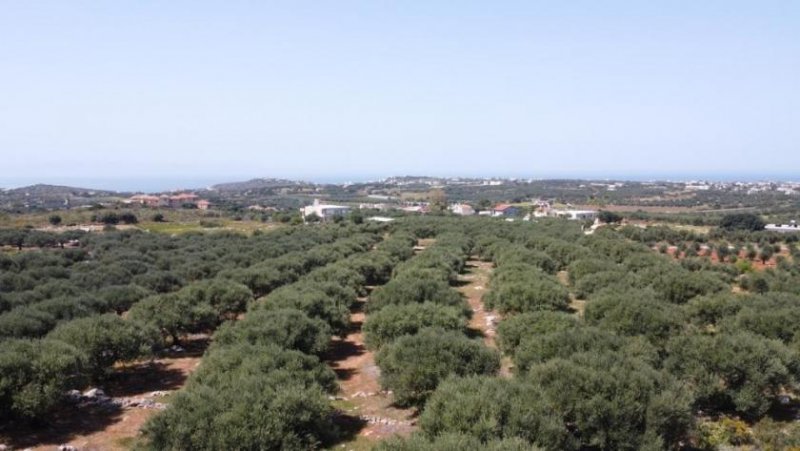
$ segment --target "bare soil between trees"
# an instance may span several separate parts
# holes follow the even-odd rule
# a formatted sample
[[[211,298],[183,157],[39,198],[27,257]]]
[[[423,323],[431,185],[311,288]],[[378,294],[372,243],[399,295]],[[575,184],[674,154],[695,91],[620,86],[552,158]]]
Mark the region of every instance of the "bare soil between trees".
[[[472,259],[466,262],[466,273],[458,277],[461,284],[459,290],[465,297],[472,311],[472,317],[468,326],[473,334],[481,337],[486,345],[497,350],[496,335],[496,327],[502,319],[500,314],[491,310],[487,310],[482,298],[488,289],[488,285],[493,269],[493,263]],[[512,364],[510,358],[505,357],[501,360],[500,377],[511,377]]]
[[[380,384],[380,370],[375,362],[375,353],[365,347],[362,327],[365,317],[363,310],[368,300],[360,299],[351,316],[351,331],[342,339],[334,339],[326,361],[336,373],[339,380],[340,392],[336,397],[336,404],[341,412],[340,425],[350,429],[354,437],[352,441],[345,444],[343,449],[352,449],[375,443],[396,435],[406,436],[416,429],[416,411],[412,409],[402,409],[394,405],[391,392],[382,391]],[[486,345],[495,348],[496,325],[501,316],[492,311],[487,311],[482,301],[492,270],[492,263],[469,259],[466,265],[466,272],[460,276],[458,289],[465,297],[473,313],[469,326],[473,334],[482,338]],[[500,375],[508,378],[511,374],[511,364],[509,359],[503,359]],[[422,251],[430,242],[421,243],[417,251]]]
[[[411,409],[404,409],[394,406],[391,393],[382,391],[379,382],[380,370],[375,362],[374,352],[366,348],[362,328],[365,317],[363,310],[366,300],[360,299],[351,316],[351,331],[342,339],[334,339],[326,361],[338,376],[340,391],[336,397],[336,405],[340,412],[340,424],[359,437],[377,441],[395,435],[407,435],[415,429],[415,411]]]
[[[0,431],[0,442],[17,449],[29,448],[35,451],[51,451],[64,444],[72,446],[82,451],[95,450],[128,450],[139,438],[140,431],[147,420],[161,410],[155,408],[138,406],[121,407],[110,403],[65,406],[54,411],[44,424],[29,425],[13,424]],[[118,368],[108,381],[98,385],[114,402],[142,401],[168,404],[170,396],[183,387],[188,377],[198,366],[208,343],[208,337],[194,337],[189,341],[184,342],[184,351],[170,353],[157,359],[139,362]]]

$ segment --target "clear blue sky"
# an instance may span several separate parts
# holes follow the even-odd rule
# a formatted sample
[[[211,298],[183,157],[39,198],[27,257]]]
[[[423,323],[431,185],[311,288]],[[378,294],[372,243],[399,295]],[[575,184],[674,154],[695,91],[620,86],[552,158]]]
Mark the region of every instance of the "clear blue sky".
[[[165,179],[222,180],[267,176],[334,180],[403,174],[634,177],[689,175],[800,176],[800,1],[774,1],[376,1],[20,1],[0,1],[0,186],[32,181]]]

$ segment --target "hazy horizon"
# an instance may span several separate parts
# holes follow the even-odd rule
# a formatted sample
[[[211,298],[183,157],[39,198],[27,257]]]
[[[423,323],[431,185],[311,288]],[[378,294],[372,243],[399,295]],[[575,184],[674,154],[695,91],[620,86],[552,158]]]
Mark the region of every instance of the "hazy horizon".
[[[410,176],[429,177],[498,178],[502,179],[539,180],[591,180],[595,181],[606,180],[639,182],[648,181],[668,181],[677,182],[698,181],[723,182],[798,182],[800,178],[789,175],[705,174],[618,175],[605,176],[594,174],[554,174],[541,176],[517,174],[451,174],[420,173],[416,174],[357,175],[339,177],[321,176],[310,176],[300,177],[263,175],[265,176],[177,177],[172,179],[164,177],[150,178],[146,177],[114,178],[73,178],[67,177],[43,179],[28,178],[0,180],[0,189],[12,189],[39,184],[68,186],[72,187],[127,192],[160,192],[182,190],[199,190],[218,184],[237,182],[243,182],[254,179],[269,178],[325,184],[362,183],[380,180],[390,177]]]
[[[5,2],[0,8],[0,155],[4,159],[0,187],[25,180],[97,180],[120,184],[126,180],[195,180],[226,181],[263,175],[288,178],[342,180],[373,174],[511,175],[537,177],[665,177],[671,174],[746,174],[757,179],[800,169],[800,26],[800,2],[774,1],[650,2],[408,2],[378,5],[372,2],[166,2]]]

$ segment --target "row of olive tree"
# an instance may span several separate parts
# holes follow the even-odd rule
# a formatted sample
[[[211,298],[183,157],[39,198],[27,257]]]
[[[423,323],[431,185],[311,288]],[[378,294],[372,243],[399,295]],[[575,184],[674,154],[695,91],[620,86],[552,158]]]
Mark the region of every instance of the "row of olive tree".
[[[191,282],[173,293],[156,294],[137,285],[106,284],[107,279],[101,279],[100,286],[88,299],[98,299],[85,308],[75,308],[65,297],[52,297],[54,293],[70,292],[68,283],[77,279],[76,288],[84,286],[80,279],[86,275],[85,266],[113,261],[128,268],[143,267],[145,271],[158,261],[162,250],[174,248],[174,254],[194,255],[181,247],[193,242],[184,238],[175,238],[180,244],[160,236],[135,233],[108,233],[101,237],[87,235],[83,248],[23,253],[4,259],[4,267],[10,274],[30,277],[42,283],[29,290],[5,292],[9,296],[33,301],[28,305],[17,306],[0,316],[0,330],[6,338],[0,341],[0,404],[3,418],[39,419],[61,401],[67,390],[84,387],[86,383],[102,381],[110,372],[116,362],[133,360],[149,354],[163,346],[165,337],[177,341],[183,333],[211,330],[221,322],[242,312],[255,297],[246,285],[221,277]],[[299,260],[305,248],[315,258],[314,263],[299,266],[305,270],[324,263],[325,259],[336,260],[366,250],[380,238],[376,230],[337,228],[326,232],[301,230],[254,237],[251,244],[261,248],[261,253],[284,263],[292,252]],[[229,244],[251,238],[223,235],[218,240]],[[26,339],[9,337],[44,336],[43,338]],[[117,314],[131,308],[125,319]],[[63,279],[66,283],[59,290],[57,281]],[[199,244],[210,241],[198,235]],[[24,308],[33,314],[21,314]],[[31,317],[40,323],[32,325]]]
[[[397,405],[422,407],[441,381],[452,375],[493,374],[499,367],[499,356],[480,342],[470,338],[465,334],[470,312],[460,293],[450,286],[463,270],[473,242],[463,233],[448,232],[437,234],[435,243],[398,267],[394,277],[384,286],[375,290],[368,304],[368,314],[364,327],[366,343],[370,347],[378,350],[376,361],[381,370],[381,383],[384,388],[393,391]]]
[[[318,358],[327,350],[332,333],[342,334],[346,330],[348,309],[369,280],[381,280],[398,263],[409,256],[413,240],[407,235],[398,234],[379,244],[376,250],[366,252],[373,244],[310,272],[293,283],[276,290],[252,304],[244,319],[225,323],[214,336],[214,342],[200,368],[191,378],[185,390],[181,391],[167,410],[153,418],[144,428],[150,449],[236,449],[299,450],[314,449],[332,442],[339,434],[328,397],[338,389],[333,371]]]

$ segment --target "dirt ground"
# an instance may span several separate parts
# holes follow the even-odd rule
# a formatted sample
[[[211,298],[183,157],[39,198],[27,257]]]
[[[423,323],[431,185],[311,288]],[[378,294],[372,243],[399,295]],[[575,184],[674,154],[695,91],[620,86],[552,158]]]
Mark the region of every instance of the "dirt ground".
[[[467,261],[466,266],[467,271],[458,278],[461,283],[459,291],[465,296],[473,314],[469,326],[475,335],[482,337],[485,344],[490,347],[497,349],[496,338],[496,326],[502,319],[499,313],[486,309],[482,299],[490,279],[493,268],[492,262],[485,262],[475,259]],[[511,359],[503,358],[501,362],[500,376],[510,377],[512,366]]]
[[[365,347],[362,327],[365,317],[363,310],[365,300],[361,299],[351,315],[351,330],[344,339],[334,339],[326,361],[336,373],[339,380],[340,392],[336,397],[336,405],[341,411],[341,423],[350,429],[359,438],[377,441],[397,434],[406,435],[415,430],[415,413],[413,409],[402,409],[394,406],[391,392],[382,391],[379,383],[380,371],[375,362],[374,352]]]
[[[30,448],[35,451],[51,451],[63,444],[71,445],[82,451],[99,450],[127,450],[134,444],[144,423],[159,410],[154,408],[132,407],[119,407],[107,404],[66,406],[55,412],[47,424],[35,426],[8,425],[5,430],[0,430],[0,442],[18,449]],[[196,338],[186,343],[184,352],[173,352],[155,360],[139,362],[118,368],[108,381],[97,386],[115,401],[136,400],[151,400],[157,403],[168,403],[170,395],[182,387],[190,374],[197,368],[208,342],[207,337]]]
[[[353,434],[349,441],[339,446],[345,449],[369,449],[379,441],[395,435],[408,435],[416,429],[416,413],[414,409],[402,409],[394,406],[392,394],[380,389],[380,370],[375,361],[375,354],[365,346],[362,328],[365,318],[364,307],[369,298],[360,298],[351,314],[351,327],[347,335],[342,339],[334,338],[325,361],[337,373],[340,389],[334,403],[340,414],[338,424]],[[422,252],[436,240],[428,239],[419,241],[414,248],[415,254]]]
[[[557,278],[561,284],[569,289],[570,307],[575,313],[579,317],[583,317],[586,305],[586,300],[577,299],[571,289],[569,282],[569,275],[567,271],[559,271],[557,274]]]
[[[496,348],[495,338],[496,336],[496,325],[499,321],[499,317],[497,313],[491,311],[487,312],[483,303],[482,298],[486,291],[492,269],[492,263],[475,260],[469,260],[466,264],[466,274],[459,275],[459,281],[462,285],[459,287],[459,291],[465,296],[470,307],[473,313],[468,327],[484,338],[484,343],[488,346]]]

